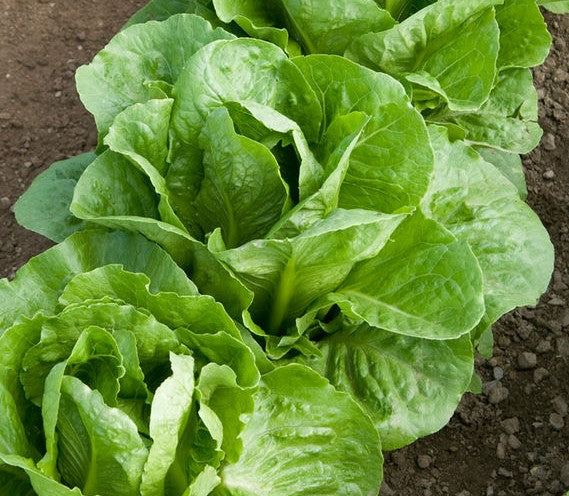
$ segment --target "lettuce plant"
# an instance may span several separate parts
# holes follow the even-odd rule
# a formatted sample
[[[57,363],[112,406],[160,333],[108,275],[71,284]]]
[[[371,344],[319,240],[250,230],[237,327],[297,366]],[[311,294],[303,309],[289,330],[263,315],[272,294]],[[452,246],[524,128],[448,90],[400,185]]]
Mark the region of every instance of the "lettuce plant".
[[[76,234],[28,263],[18,273],[14,282],[1,281],[0,352],[3,358],[0,373],[1,415],[0,442],[0,484],[14,494],[63,495],[218,495],[303,494],[307,485],[319,494],[371,494],[377,491],[382,471],[378,436],[370,420],[349,396],[335,390],[319,375],[305,366],[293,364],[275,369],[259,354],[260,373],[252,351],[243,341],[237,325],[211,297],[202,295],[162,249],[137,235],[91,231]]]
[[[237,413],[229,404],[215,412],[222,423],[229,421],[230,441],[206,426],[217,447],[202,467],[217,485],[213,494],[376,494],[379,477],[378,432],[383,449],[396,449],[437,430],[447,422],[472,380],[475,346],[486,354],[491,347],[493,322],[516,306],[531,304],[545,291],[553,266],[553,251],[546,232],[534,212],[524,203],[525,183],[518,153],[531,150],[538,142],[537,102],[529,68],[543,61],[551,41],[535,1],[413,2],[338,1],[321,10],[313,1],[243,2],[160,0],[149,3],[76,77],[81,99],[96,121],[100,138],[97,151],[60,162],[38,177],[15,208],[20,223],[59,242],[72,235],[61,247],[83,235],[97,243],[94,227],[134,232],[161,246],[194,282],[193,291],[216,308],[196,315],[239,344],[243,357],[225,343],[187,342],[195,320],[162,322],[161,313],[172,314],[186,294],[182,288],[165,289],[163,300],[137,295],[134,302],[125,295],[140,287],[140,267],[129,268],[129,254],[77,272],[69,287],[90,286],[74,300],[65,300],[66,289],[54,296],[63,306],[111,298],[144,310],[175,333],[177,348],[169,349],[162,370],[175,371],[172,356],[191,356],[199,408],[200,383],[204,368],[225,367],[235,375],[236,390],[248,398]],[[56,311],[40,302],[26,310],[18,307],[19,296],[6,301],[12,317]],[[253,363],[261,377],[258,388],[237,382],[239,370]],[[271,397],[296,419],[293,430],[270,424],[278,409]],[[362,425],[337,436],[342,416]],[[201,472],[186,473],[178,488],[191,483]],[[165,376],[149,390],[155,395],[171,376]],[[184,440],[178,449],[193,453],[192,442]],[[276,430],[277,435],[258,436],[258,429]],[[286,462],[273,465],[277,450]]]

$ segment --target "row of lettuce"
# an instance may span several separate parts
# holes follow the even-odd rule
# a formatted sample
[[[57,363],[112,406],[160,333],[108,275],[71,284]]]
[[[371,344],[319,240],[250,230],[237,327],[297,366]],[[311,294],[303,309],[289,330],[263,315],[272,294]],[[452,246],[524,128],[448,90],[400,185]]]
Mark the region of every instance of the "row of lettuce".
[[[535,0],[417,1],[334,0],[324,10],[316,0],[152,0],[76,77],[81,100],[95,118],[100,136],[98,150],[57,163],[39,176],[15,207],[19,223],[60,243],[27,263],[12,281],[0,280],[0,485],[16,495],[208,496],[375,495],[382,482],[382,450],[397,449],[444,426],[466,390],[473,387],[474,349],[491,352],[493,322],[516,306],[531,304],[546,290],[553,266],[553,249],[543,225],[524,201],[526,188],[519,154],[535,148],[542,134],[537,122],[537,99],[530,70],[547,56],[551,39]],[[553,11],[568,11],[567,1],[546,3]]]

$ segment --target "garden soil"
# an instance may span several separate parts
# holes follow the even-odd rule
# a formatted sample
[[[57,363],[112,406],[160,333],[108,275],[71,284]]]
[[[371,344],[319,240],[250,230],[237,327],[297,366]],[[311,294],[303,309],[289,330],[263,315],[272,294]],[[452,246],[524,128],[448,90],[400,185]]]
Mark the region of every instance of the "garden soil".
[[[483,395],[466,395],[447,428],[406,448],[386,455],[385,476],[382,496],[524,496],[529,495],[558,496],[569,489],[569,269],[569,17],[547,15],[547,19],[554,36],[554,48],[546,64],[536,72],[541,107],[540,120],[545,132],[541,147],[525,158],[530,203],[544,222],[556,247],[557,257],[555,274],[549,290],[536,307],[517,310],[506,316],[495,326],[496,344],[492,360],[478,360],[478,370],[483,380]],[[92,149],[96,143],[97,136],[93,121],[80,104],[74,85],[74,72],[78,66],[89,61],[144,1],[88,0],[0,0],[0,276],[12,277],[15,271],[32,256],[51,246],[48,241],[21,228],[15,222],[11,207],[35,176],[55,161]]]

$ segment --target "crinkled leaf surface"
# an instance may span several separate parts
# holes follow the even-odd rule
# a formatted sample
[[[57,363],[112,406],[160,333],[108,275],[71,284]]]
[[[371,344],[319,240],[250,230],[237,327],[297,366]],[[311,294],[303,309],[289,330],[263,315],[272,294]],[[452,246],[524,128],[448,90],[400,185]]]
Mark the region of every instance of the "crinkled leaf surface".
[[[486,100],[492,88],[496,72],[500,33],[492,7],[503,0],[438,0],[389,30],[376,33],[368,33],[356,39],[348,49],[347,56],[360,63],[403,79],[404,78],[441,96],[453,110],[475,110]]]
[[[426,217],[418,211],[399,226],[384,249],[375,257],[357,264],[336,291],[324,298],[324,302],[335,302],[350,316],[367,321],[370,325],[403,335],[440,340],[457,338],[471,330],[479,321],[484,312],[481,269],[467,242],[456,238],[440,224]],[[315,302],[316,308],[320,307],[323,303]]]
[[[241,437],[243,444],[243,453],[238,462],[225,466],[221,473],[223,491],[213,493],[239,496],[297,496],[310,494],[317,495],[351,496],[377,494],[381,480],[381,455],[378,436],[370,420],[349,396],[336,390],[320,375],[301,365],[289,365],[264,375],[260,391],[255,395],[255,410],[249,419]]]
[[[520,199],[514,186],[508,181],[490,164],[486,162],[472,149],[459,142],[450,142],[443,128],[431,127],[431,136],[436,159],[434,180],[424,202],[425,211],[444,225],[459,239],[468,242],[482,269],[486,312],[489,323],[493,323],[503,314],[517,306],[533,304],[547,288],[553,267],[553,250],[548,234],[535,213]]]
[[[153,22],[134,25],[117,34],[107,46],[93,60],[89,65],[79,68],[76,76],[78,90],[83,104],[95,117],[99,133],[105,136],[116,115],[132,104],[167,96],[163,89],[174,84],[189,58],[201,48],[214,40],[232,38],[234,36],[219,28],[213,29],[209,23],[198,16],[187,14],[178,14],[170,17],[162,22]]]
[[[337,389],[351,394],[371,417],[380,435],[384,451],[396,449],[411,443],[418,438],[436,432],[446,424],[458,405],[463,393],[467,390],[473,370],[473,353],[468,334],[456,340],[431,340],[399,335],[363,324],[357,326],[347,326],[342,330],[326,337],[317,344],[322,356],[306,359],[306,363],[328,379]]]

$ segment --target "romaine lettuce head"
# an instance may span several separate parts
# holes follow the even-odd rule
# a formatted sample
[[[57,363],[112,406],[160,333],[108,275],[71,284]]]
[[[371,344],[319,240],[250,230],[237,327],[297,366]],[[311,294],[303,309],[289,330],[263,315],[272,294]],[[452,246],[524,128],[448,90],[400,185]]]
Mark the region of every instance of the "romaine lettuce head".
[[[252,38],[237,38],[194,14],[165,15],[165,22],[151,21],[124,29],[77,77],[81,97],[97,121],[103,142],[98,154],[71,159],[39,177],[17,206],[16,215],[26,225],[53,237],[95,225],[139,233],[161,245],[193,279],[200,292],[214,297],[241,327],[260,367],[290,363],[312,367],[341,390],[350,394],[370,416],[387,449],[397,448],[444,426],[472,380],[473,345],[491,342],[491,325],[503,314],[519,305],[533,304],[547,287],[553,264],[552,246],[538,218],[520,198],[525,188],[519,159],[503,150],[490,150],[485,139],[476,140],[478,151],[464,142],[463,121],[475,122],[464,112],[451,123],[446,102],[426,123],[400,81],[337,55],[319,54],[290,58],[276,44]],[[523,97],[530,84],[528,69],[505,63],[491,96],[482,107],[489,115],[516,108],[519,115],[533,115],[535,106]],[[435,14],[449,2],[441,1],[421,10],[387,32],[396,37],[393,30],[425,31],[422,21],[440,19],[442,42],[449,18]],[[473,2],[465,12],[457,7],[453,34],[467,10],[495,26],[499,2]],[[58,191],[62,192],[56,215],[46,216],[39,207]],[[523,82],[518,93],[511,86],[515,73]],[[480,125],[481,136],[490,132]]]
[[[32,260],[19,271],[14,282],[1,281],[0,370],[0,482],[16,494],[125,496],[302,495],[309,486],[315,494],[376,495],[381,481],[381,453],[378,435],[368,416],[349,395],[335,390],[327,380],[306,366],[296,364],[275,368],[261,355],[257,357],[244,342],[239,327],[212,297],[199,294],[195,286],[162,249],[138,235],[86,230]]]

